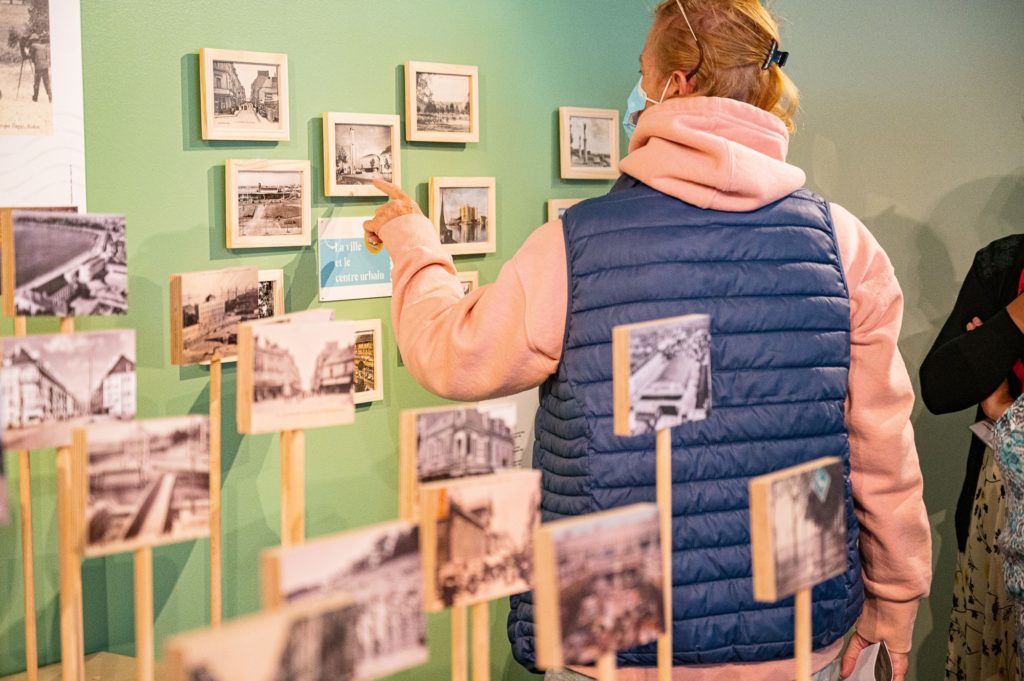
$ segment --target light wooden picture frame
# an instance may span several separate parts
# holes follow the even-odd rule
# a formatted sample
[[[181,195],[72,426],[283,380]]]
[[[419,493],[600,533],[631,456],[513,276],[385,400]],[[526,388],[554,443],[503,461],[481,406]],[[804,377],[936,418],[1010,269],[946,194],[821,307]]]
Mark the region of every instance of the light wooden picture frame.
[[[401,187],[401,121],[399,115],[324,112],[323,117],[323,167],[325,196],[346,197],[385,196],[382,192],[372,185],[372,179],[382,179]]]
[[[382,358],[382,323],[380,319],[353,321],[355,329],[355,360],[353,392],[355,404],[363,404],[384,399],[384,368]]]
[[[199,55],[200,74],[201,134],[203,140],[285,141],[290,138],[288,83],[288,59],[287,54],[202,48]]]
[[[464,294],[467,295],[471,293],[479,287],[479,271],[458,271],[456,275],[463,287]]]
[[[559,107],[560,173],[563,179],[613,180],[619,178],[619,110],[572,107]]]
[[[240,323],[257,319],[259,292],[258,270],[253,266],[175,274],[170,276],[170,298],[171,362],[179,366],[201,364],[212,360],[229,361],[236,357],[238,327]]]
[[[550,223],[561,218],[564,212],[569,208],[585,200],[580,198],[578,199],[552,199],[547,202],[547,218]]]
[[[311,213],[310,162],[306,160],[227,160],[225,166],[226,247],[230,249],[307,246],[311,244]]]
[[[458,143],[479,143],[480,127],[479,100],[479,74],[477,66],[410,61],[405,63],[406,103],[406,139],[410,141]]]
[[[444,250],[453,255],[482,254],[496,252],[497,217],[496,212],[496,177],[431,177],[429,184],[429,210],[430,218],[438,232]]]

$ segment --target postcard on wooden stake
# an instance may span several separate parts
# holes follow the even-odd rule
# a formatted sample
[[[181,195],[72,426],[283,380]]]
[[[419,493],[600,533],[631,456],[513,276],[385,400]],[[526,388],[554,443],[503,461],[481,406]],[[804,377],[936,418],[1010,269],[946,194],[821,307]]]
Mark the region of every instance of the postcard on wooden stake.
[[[238,324],[257,318],[260,288],[257,269],[253,267],[236,268],[195,272],[172,275],[170,281],[171,341],[172,365],[193,365],[216,358],[226,362],[236,356]]]
[[[320,301],[330,301],[388,297],[392,295],[392,262],[386,250],[376,254],[371,253],[365,248],[363,223],[370,217],[352,218],[323,218],[319,219],[318,244],[318,261]]]
[[[845,484],[842,461],[835,457],[826,457],[750,480],[751,547],[753,562],[755,600],[763,602],[775,602],[843,573],[847,568],[847,554],[845,504]]]

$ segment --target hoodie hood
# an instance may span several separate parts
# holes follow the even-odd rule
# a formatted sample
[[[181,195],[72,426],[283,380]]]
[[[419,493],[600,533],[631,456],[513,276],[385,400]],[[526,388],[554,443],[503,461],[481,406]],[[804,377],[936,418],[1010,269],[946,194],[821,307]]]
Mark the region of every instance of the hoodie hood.
[[[736,212],[752,211],[774,202],[802,188],[807,178],[802,170],[786,162],[789,139],[788,131],[782,121],[773,114],[748,104],[731,99],[694,96],[667,100],[644,111],[630,143],[629,152],[620,165],[623,172],[660,191],[700,208]]]

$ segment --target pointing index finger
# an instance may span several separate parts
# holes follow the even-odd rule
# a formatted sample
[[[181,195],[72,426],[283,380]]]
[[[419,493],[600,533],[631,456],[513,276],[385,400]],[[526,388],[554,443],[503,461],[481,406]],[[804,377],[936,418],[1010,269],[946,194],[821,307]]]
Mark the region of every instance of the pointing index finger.
[[[374,179],[372,184],[390,198],[396,200],[408,199],[409,197],[396,185],[381,179]]]

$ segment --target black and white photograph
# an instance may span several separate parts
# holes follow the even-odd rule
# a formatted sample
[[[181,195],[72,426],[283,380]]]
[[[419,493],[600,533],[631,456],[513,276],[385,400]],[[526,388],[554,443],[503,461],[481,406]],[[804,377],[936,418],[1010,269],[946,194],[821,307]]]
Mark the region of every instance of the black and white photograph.
[[[51,76],[51,45],[50,0],[9,0],[0,4],[0,95],[0,135],[24,135],[47,136],[53,133],[53,80]]]
[[[614,179],[618,178],[619,150],[619,111],[611,109],[592,109],[568,107],[560,107],[560,155],[561,177],[565,179]]]
[[[449,178],[433,177],[430,182],[430,205],[431,219],[438,228],[441,242],[447,252],[454,254],[492,253],[496,245],[495,222],[495,178]]]
[[[567,210],[574,205],[585,199],[552,199],[548,201],[548,221],[561,220]]]
[[[376,178],[401,185],[400,166],[400,117],[396,115],[384,115],[328,112],[324,114],[324,140],[325,196],[382,196],[381,192],[371,184]]]
[[[175,285],[172,279],[172,314],[179,312],[176,322],[180,324],[180,347],[172,342],[172,354],[177,352],[175,364],[192,365],[217,358],[224,359],[236,356],[238,327],[240,323],[257,318],[259,292],[258,269],[249,267],[187,273],[176,276],[180,279],[180,298],[175,306]]]
[[[293,171],[238,171],[238,231],[242,237],[295,235],[302,233],[302,173]]]
[[[688,315],[681,317],[615,328],[615,343],[619,344],[621,328],[628,332],[628,433],[619,430],[621,385],[619,381],[621,374],[616,372],[616,410],[618,434],[641,435],[708,418],[711,412],[710,320],[707,315]]]
[[[477,78],[478,68],[471,66],[417,62],[407,62],[406,67],[406,91],[407,138],[412,141],[459,142],[476,142],[479,138]]]
[[[342,321],[308,322],[296,319],[288,323],[265,322],[247,327],[243,333],[251,335],[252,359],[250,363],[245,339],[239,356],[240,388],[240,409],[248,409],[246,432],[259,433],[330,426],[351,423],[354,419],[355,328],[352,322]]]
[[[654,505],[642,505],[597,515],[584,521],[570,521],[562,525],[553,523],[549,530],[554,549],[554,568],[557,587],[561,645],[566,664],[590,664],[604,654],[651,643],[664,631],[663,581],[658,512]]]
[[[362,404],[383,399],[384,369],[382,358],[382,330],[381,319],[355,321],[354,372],[354,399],[356,404]]]
[[[288,140],[288,107],[287,56],[282,54],[207,49],[200,50],[202,102],[203,113],[202,122],[203,139],[242,140]]]
[[[515,454],[516,406],[512,403],[424,410],[416,416],[417,480],[425,482],[489,474],[515,466]]]
[[[85,430],[85,446],[87,487],[85,556],[98,556],[209,536],[210,487],[209,417],[204,415],[190,416],[95,425]]]
[[[754,555],[755,595],[759,600],[776,601],[842,573],[847,569],[846,525],[844,504],[845,488],[842,463],[837,459],[829,457],[751,480],[752,551]],[[770,564],[770,573],[762,570],[766,563]],[[769,587],[766,592],[757,587]]]
[[[134,329],[0,338],[2,350],[2,383],[5,423],[3,442],[6,449],[15,450],[70,446],[73,429],[104,421],[130,421],[136,414],[136,358]]]
[[[358,636],[359,608],[349,598],[342,596],[248,616],[227,622],[218,627],[173,637],[166,642],[168,681],[358,681],[356,666],[359,654]]]
[[[528,590],[532,584],[533,564],[533,534],[540,522],[540,473],[533,470],[516,470],[485,476],[426,484],[422,489],[426,505],[422,518],[430,527],[424,530],[425,553],[424,570],[432,586],[426,598],[428,611],[488,601]]]
[[[125,216],[43,211],[13,211],[11,217],[14,244],[13,259],[15,286],[12,312],[17,315],[75,317],[93,315],[120,315],[128,313],[128,288]]]
[[[259,292],[258,296],[257,319],[263,319],[280,315],[284,313],[284,280],[283,269],[269,269],[267,270],[259,270],[258,275]]]
[[[351,531],[311,541],[301,545],[273,549],[264,555],[264,566],[269,561],[276,562],[276,568],[268,571],[278,575],[281,600],[292,603],[338,594],[348,594],[354,599],[359,613],[356,628],[358,644],[355,679],[376,679],[426,662],[428,657],[426,645],[426,622],[423,610],[423,580],[418,527],[411,523],[396,521],[365,529]]]

